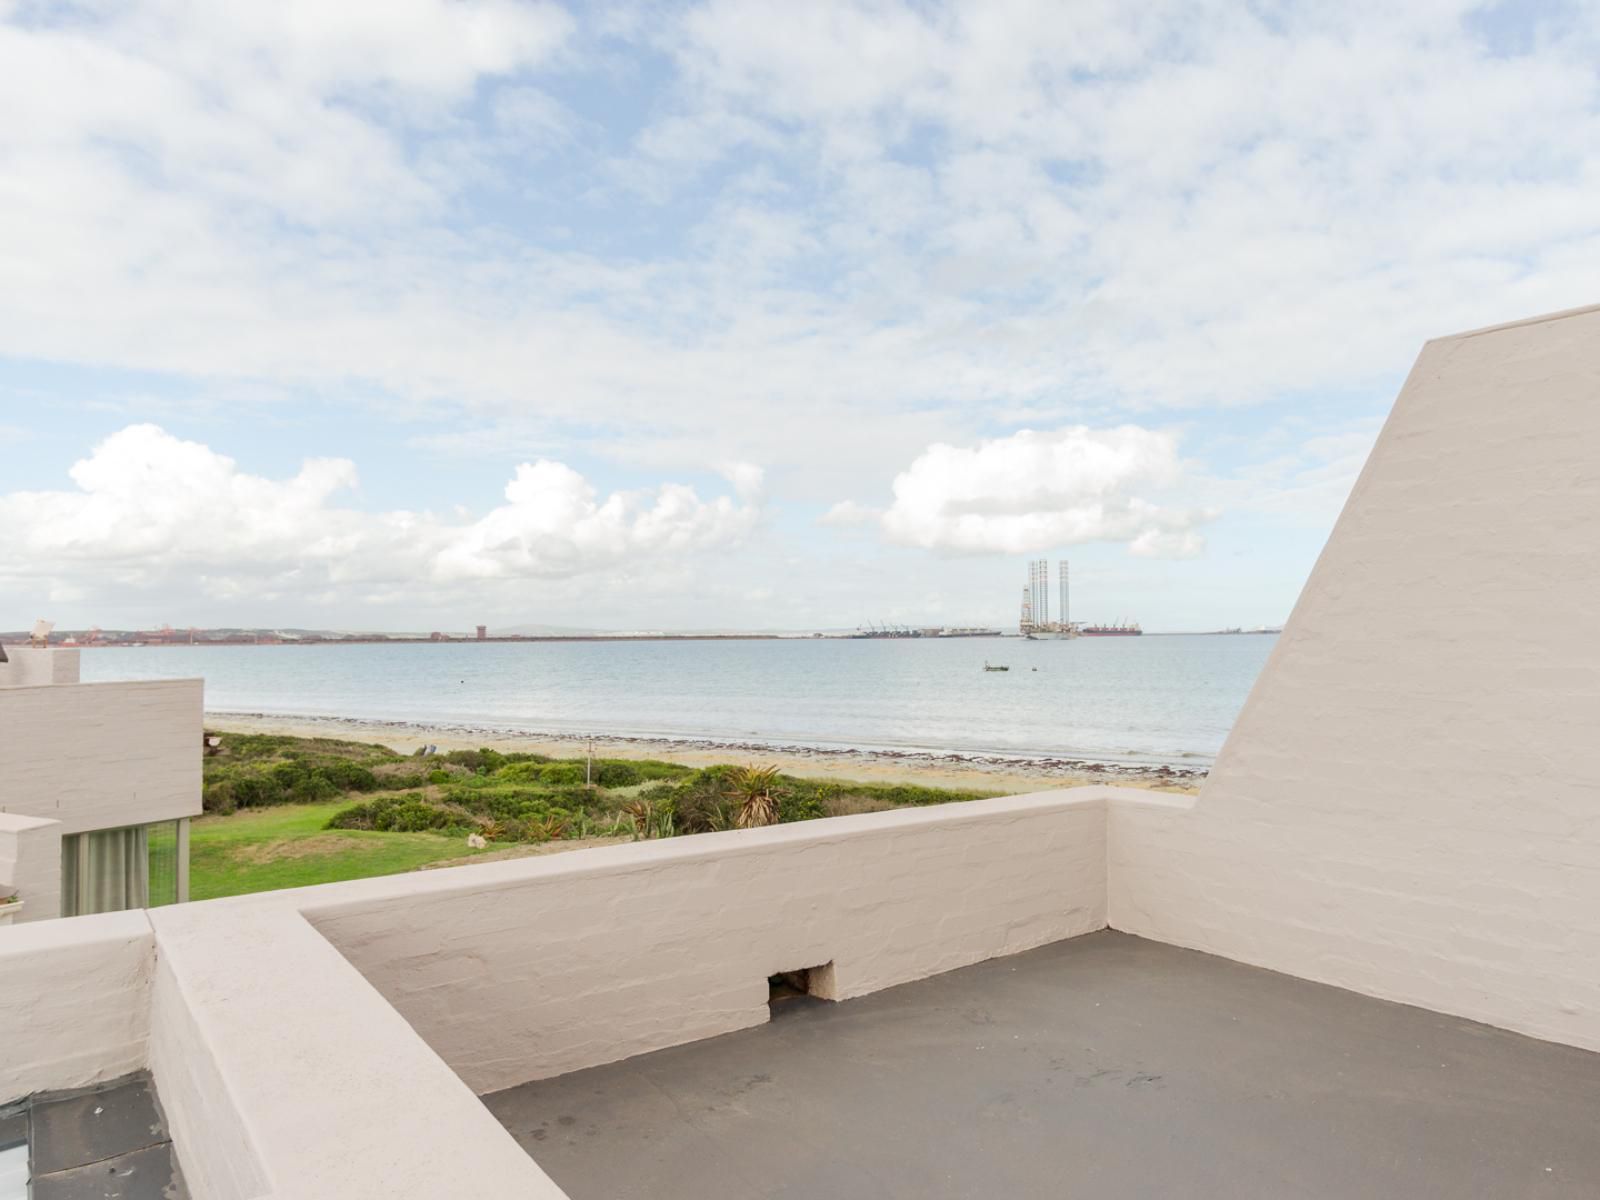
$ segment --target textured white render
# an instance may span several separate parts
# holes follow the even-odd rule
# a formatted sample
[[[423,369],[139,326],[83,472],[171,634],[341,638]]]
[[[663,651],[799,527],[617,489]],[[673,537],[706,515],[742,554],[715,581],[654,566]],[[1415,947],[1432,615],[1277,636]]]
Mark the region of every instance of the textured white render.
[[[841,1000],[1105,926],[1104,789],[1085,789],[623,846],[523,863],[310,889],[301,904],[310,918],[475,1091],[480,1093],[742,1028],[766,1021],[769,974],[832,964],[824,989]]]
[[[16,922],[44,920],[59,916],[61,895],[61,827],[59,822],[48,819],[0,813],[0,897],[16,894],[24,903]]]
[[[456,1076],[385,1001],[290,904],[271,897],[152,909],[160,966],[152,1024],[152,1067],[185,1175],[205,1200],[248,1200],[267,1191],[298,1200],[385,1200],[395,1196],[559,1198],[563,1196]]]
[[[75,683],[79,681],[79,651],[75,649],[40,648],[12,646],[6,648],[7,662],[0,663],[0,687],[37,686],[64,683]]]
[[[0,812],[60,820],[62,835],[199,815],[201,807],[202,680],[181,680],[55,684],[0,688]]]
[[[1087,788],[417,873],[0,931],[0,1098],[88,1082],[148,1065],[154,1074],[186,1178],[203,1200],[388,1200],[395,1195],[562,1197],[474,1093],[766,1020],[767,976],[775,970],[834,963],[833,992],[847,997],[1104,927],[1107,805],[1148,795]]]
[[[1106,788],[1074,792],[888,813],[315,887],[151,911],[157,960],[150,1059],[186,1176],[208,1200],[246,1200],[264,1193],[345,1200],[411,1195],[562,1196],[473,1094],[764,1021],[770,972],[833,962],[836,994],[855,995],[1104,926]]]
[[[121,912],[61,921],[15,926],[0,932],[0,1103],[40,1090],[74,1088],[115,1078],[145,1065],[149,1018],[149,995],[154,939],[144,912]]]
[[[1110,923],[1114,928],[1592,1049],[1600,1049],[1600,794],[1594,752],[1600,741],[1600,309],[1590,309],[1430,342],[1423,350],[1292,616],[1197,803],[1188,811],[1129,805],[1111,812]]]

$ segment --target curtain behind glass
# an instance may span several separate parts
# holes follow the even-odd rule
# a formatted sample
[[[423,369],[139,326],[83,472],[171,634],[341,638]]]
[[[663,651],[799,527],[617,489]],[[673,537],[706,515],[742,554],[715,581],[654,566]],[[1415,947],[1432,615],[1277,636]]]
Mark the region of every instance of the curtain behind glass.
[[[144,826],[86,833],[63,838],[63,914],[69,916],[143,908],[147,906],[149,886],[149,852],[147,831]]]

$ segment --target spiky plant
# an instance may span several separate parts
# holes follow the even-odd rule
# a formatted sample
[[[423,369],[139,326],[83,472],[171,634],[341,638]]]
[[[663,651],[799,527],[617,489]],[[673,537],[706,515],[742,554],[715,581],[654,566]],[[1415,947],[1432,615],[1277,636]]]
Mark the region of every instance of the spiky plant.
[[[734,768],[728,775],[726,785],[739,806],[735,824],[740,828],[751,828],[774,824],[777,819],[777,803],[771,792],[780,775],[777,767],[752,765]]]

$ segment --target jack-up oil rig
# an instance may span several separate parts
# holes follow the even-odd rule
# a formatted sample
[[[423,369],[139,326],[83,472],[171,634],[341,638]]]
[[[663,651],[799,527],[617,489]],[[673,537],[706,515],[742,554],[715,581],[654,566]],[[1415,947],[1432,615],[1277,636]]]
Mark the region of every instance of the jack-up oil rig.
[[[1034,640],[1057,640],[1081,637],[1142,636],[1142,628],[1135,622],[1090,625],[1074,624],[1070,618],[1069,563],[1063,559],[1059,564],[1059,619],[1052,620],[1050,614],[1050,566],[1048,558],[1029,562],[1029,582],[1022,592],[1020,630],[1023,637]]]

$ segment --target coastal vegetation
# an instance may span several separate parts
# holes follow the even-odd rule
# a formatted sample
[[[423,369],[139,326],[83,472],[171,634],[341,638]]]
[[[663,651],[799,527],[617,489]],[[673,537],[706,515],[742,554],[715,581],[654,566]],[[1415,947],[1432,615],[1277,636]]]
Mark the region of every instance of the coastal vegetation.
[[[191,846],[191,895],[197,899],[391,873],[488,853],[511,854],[554,849],[553,842],[589,843],[599,839],[652,839],[979,798],[997,792],[815,780],[786,775],[772,767],[726,763],[702,768],[651,760],[561,758],[482,749],[404,756],[383,746],[353,741],[257,734],[227,734],[204,765],[204,817],[194,825]]]

